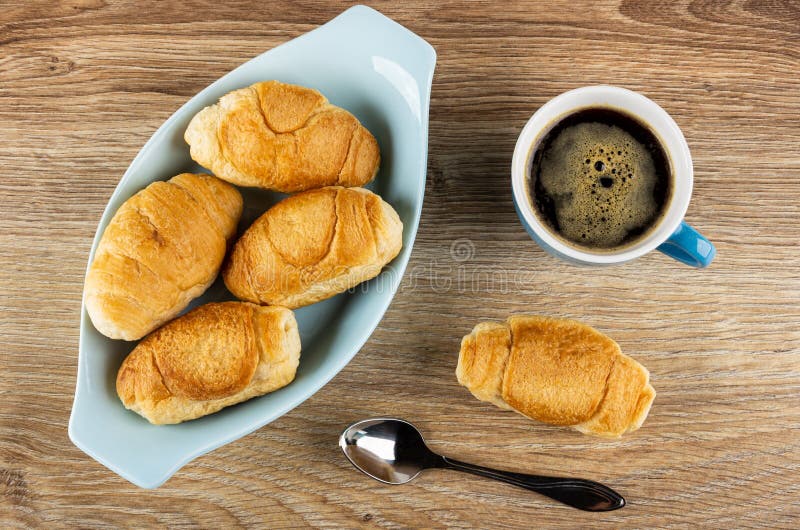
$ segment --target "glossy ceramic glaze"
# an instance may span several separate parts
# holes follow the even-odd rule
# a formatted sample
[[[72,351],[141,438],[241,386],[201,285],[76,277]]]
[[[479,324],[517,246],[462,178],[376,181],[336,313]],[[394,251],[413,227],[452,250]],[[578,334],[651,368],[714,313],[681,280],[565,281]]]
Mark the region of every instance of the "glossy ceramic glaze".
[[[82,310],[77,388],[69,425],[69,438],[83,451],[131,482],[146,488],[157,487],[191,459],[242,436],[287,413],[321,388],[352,359],[378,324],[398,287],[412,248],[422,206],[426,172],[428,116],[430,89],[436,57],[433,48],[424,40],[370,8],[356,6],[317,29],[257,57],[224,76],[186,103],[158,129],[133,161],[112,196],[100,222],[90,256],[90,262],[101,234],[118,207],[128,198],[154,180],[165,180],[180,172],[202,170],[192,162],[182,134],[193,115],[229,91],[269,78],[312,87],[324,93],[330,101],[351,111],[378,139],[382,156],[381,170],[370,187],[396,208],[404,224],[403,250],[380,276],[350,292],[296,311],[302,342],[301,362],[295,381],[283,389],[197,420],[174,426],[154,426],[122,406],[115,392],[115,376],[123,358],[136,344],[111,340],[98,333]],[[242,189],[245,200],[243,228],[281,197],[276,194]],[[231,298],[220,280],[192,305]]]

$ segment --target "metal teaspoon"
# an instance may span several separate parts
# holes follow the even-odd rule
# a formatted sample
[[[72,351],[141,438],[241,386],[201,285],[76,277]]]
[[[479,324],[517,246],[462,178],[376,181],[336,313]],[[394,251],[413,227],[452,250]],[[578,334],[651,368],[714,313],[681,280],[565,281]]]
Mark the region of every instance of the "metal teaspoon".
[[[609,487],[593,481],[581,479],[549,477],[502,471],[466,463],[436,454],[427,447],[421,434],[413,425],[403,420],[392,418],[373,418],[356,422],[345,429],[340,437],[339,444],[345,455],[356,468],[375,479],[388,484],[404,484],[416,477],[422,470],[434,468],[453,469],[498,480],[536,492],[578,509],[589,511],[609,511],[621,508],[626,504],[624,498]]]

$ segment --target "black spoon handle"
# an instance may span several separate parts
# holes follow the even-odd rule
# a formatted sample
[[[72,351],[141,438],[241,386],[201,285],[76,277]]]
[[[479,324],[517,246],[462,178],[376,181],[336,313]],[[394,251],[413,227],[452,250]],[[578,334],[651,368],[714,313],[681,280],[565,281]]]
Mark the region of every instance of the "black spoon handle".
[[[442,467],[466,472],[481,476],[498,480],[536,492],[576,508],[587,511],[609,511],[621,508],[626,504],[623,497],[610,488],[594,481],[570,478],[547,477],[496,470],[462,462],[442,456],[444,464]]]

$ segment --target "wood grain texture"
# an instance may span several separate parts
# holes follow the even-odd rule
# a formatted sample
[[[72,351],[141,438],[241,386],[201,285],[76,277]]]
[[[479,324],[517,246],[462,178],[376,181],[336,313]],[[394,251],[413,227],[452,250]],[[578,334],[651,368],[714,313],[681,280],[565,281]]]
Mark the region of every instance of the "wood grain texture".
[[[138,490],[70,445],[66,430],[76,375],[79,311],[86,257],[105,203],[132,158],[157,127],[189,97],[242,62],[329,20],[347,6],[317,1],[112,3],[99,0],[4,2],[0,12],[0,501],[0,527],[130,526],[287,527],[747,527],[797,528],[800,523],[800,188],[800,5],[795,1],[737,1],[376,2],[372,5],[430,41],[439,52],[431,108],[429,172],[420,232],[401,289],[376,332],[349,366],[312,398],[271,425],[190,463],[157,491]],[[618,84],[646,94],[668,110],[683,129],[695,159],[695,193],[687,217],[718,245],[718,258],[709,270],[693,271],[655,253],[629,265],[594,270],[571,267],[547,256],[529,239],[515,217],[509,189],[509,167],[516,136],[535,108],[567,89],[598,83]],[[645,427],[620,441],[597,440],[568,430],[537,424],[476,401],[454,377],[459,340],[480,319],[503,319],[514,311],[573,317],[601,329],[650,370],[658,396]],[[449,472],[431,471],[405,487],[383,486],[353,471],[335,444],[340,431],[347,423],[370,415],[397,415],[417,422],[434,448],[459,459],[521,471],[583,476],[607,482],[628,497],[629,507],[609,514],[585,514],[516,488]]]

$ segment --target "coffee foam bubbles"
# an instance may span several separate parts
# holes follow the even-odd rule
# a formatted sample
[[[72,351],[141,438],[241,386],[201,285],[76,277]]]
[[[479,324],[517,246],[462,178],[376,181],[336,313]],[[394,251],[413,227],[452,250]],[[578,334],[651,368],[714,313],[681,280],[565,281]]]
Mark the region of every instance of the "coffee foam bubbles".
[[[545,193],[552,199],[559,232],[570,240],[591,246],[609,248],[622,244],[629,235],[640,232],[658,213],[660,207],[654,198],[654,189],[657,183],[655,164],[649,151],[629,133],[619,126],[587,121],[567,127],[559,133],[543,157],[540,164],[539,180]]]

